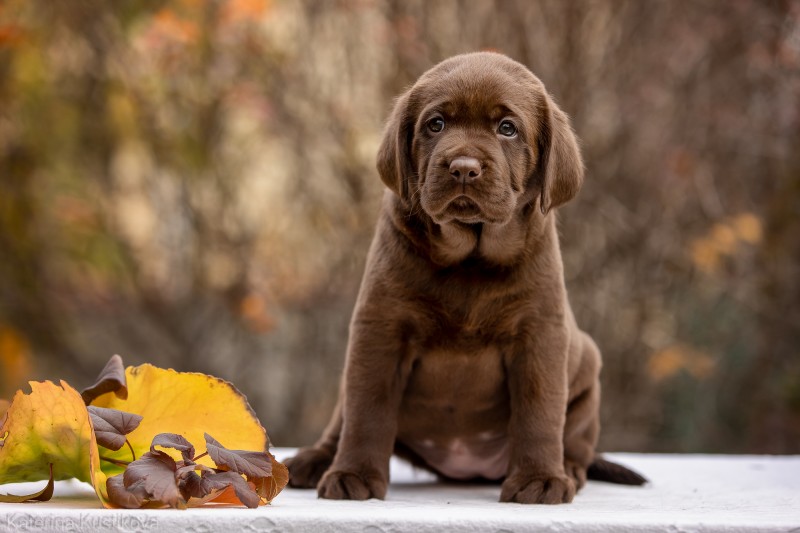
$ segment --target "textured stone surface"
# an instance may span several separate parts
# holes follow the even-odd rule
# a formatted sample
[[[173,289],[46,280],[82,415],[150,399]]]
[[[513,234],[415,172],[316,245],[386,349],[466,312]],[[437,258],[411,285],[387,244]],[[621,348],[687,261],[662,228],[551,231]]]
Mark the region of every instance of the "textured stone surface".
[[[800,532],[800,457],[608,454],[608,457],[635,468],[652,481],[645,487],[627,487],[591,482],[577,496],[573,504],[554,507],[496,503],[501,489],[495,485],[446,485],[398,461],[392,464],[393,481],[386,501],[348,502],[318,500],[314,491],[285,489],[271,505],[254,510],[234,508],[200,509],[184,511],[162,510],[111,511],[102,509],[90,486],[71,481],[57,483],[55,498],[51,502],[31,504],[0,504],[0,532],[53,531],[159,531],[204,533],[241,531],[256,532],[280,531],[305,532],[361,531],[370,533],[437,532],[450,530],[491,532],[546,531],[630,532],[639,531],[714,532]],[[31,492],[42,484],[5,485],[0,492]],[[278,458],[291,454],[291,450],[277,449]]]

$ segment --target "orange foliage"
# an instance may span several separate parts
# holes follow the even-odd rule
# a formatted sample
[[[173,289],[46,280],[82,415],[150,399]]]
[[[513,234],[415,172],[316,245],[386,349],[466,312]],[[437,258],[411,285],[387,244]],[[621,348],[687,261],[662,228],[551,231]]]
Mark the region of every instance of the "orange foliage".
[[[30,362],[31,358],[29,344],[25,338],[17,331],[7,326],[0,324],[0,391],[14,391],[31,373],[31,366]]]
[[[259,295],[255,293],[250,293],[241,299],[238,310],[241,317],[245,322],[249,329],[258,333],[264,333],[274,328],[274,321],[268,312],[267,305],[264,299]]]
[[[169,44],[176,44],[187,45],[195,43],[199,36],[199,30],[196,23],[181,17],[174,11],[168,8],[163,8],[153,16],[150,26],[145,32],[145,40],[148,45],[152,47],[157,47]]]
[[[648,372],[657,382],[672,377],[682,370],[686,371],[696,379],[700,380],[708,378],[713,374],[715,367],[715,361],[711,356],[690,346],[678,344],[668,347],[651,355],[648,362]]]
[[[267,13],[271,6],[270,0],[230,0],[222,7],[222,20],[226,23],[233,23],[259,20]]]
[[[690,246],[690,253],[693,263],[701,270],[706,273],[715,273],[719,268],[723,259],[727,256],[732,256],[739,252],[742,245],[754,245],[759,243],[763,238],[762,222],[757,216],[751,213],[743,213],[727,220],[714,224],[710,230],[702,237],[695,239]]]
[[[24,41],[25,34],[22,28],[18,26],[9,24],[10,25],[0,25],[0,47],[7,46],[14,46],[19,44]]]

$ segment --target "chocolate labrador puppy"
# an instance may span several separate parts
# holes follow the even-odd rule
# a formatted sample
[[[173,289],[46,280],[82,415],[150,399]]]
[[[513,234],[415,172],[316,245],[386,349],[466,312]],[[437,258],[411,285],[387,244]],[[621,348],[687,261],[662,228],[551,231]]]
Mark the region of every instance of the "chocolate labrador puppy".
[[[554,210],[572,198],[581,187],[584,171],[578,145],[567,118],[534,75],[522,65],[498,53],[475,53],[452,57],[428,71],[396,101],[378,155],[377,169],[387,189],[353,317],[340,396],[332,419],[320,440],[288,461],[293,487],[317,487],[320,497],[334,499],[384,498],[387,489],[390,457],[393,452],[446,478],[503,480],[500,501],[551,504],[570,502],[588,477],[638,485],[644,478],[597,456],[600,354],[593,340],[578,328],[567,299]]]

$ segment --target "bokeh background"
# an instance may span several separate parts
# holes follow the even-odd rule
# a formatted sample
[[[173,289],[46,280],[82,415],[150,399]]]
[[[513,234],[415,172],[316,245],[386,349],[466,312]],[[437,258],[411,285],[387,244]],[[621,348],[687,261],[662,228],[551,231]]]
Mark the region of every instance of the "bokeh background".
[[[531,67],[571,117],[582,144],[589,175],[580,196],[559,213],[568,289],[579,323],[598,341],[604,356],[603,450],[800,453],[800,1],[524,0],[308,0],[0,0],[0,397],[8,398],[29,379],[65,378],[79,388],[89,384],[111,354],[120,353],[128,365],[149,362],[186,371],[204,371],[233,381],[247,396],[278,446],[312,443],[330,415],[343,362],[347,328],[383,188],[373,165],[381,128],[394,96],[434,63],[459,52],[490,49],[503,52]]]

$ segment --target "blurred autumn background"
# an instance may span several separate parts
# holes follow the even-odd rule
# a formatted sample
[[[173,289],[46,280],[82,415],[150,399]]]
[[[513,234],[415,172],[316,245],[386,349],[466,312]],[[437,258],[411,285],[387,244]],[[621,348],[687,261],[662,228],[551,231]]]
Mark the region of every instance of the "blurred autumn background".
[[[128,364],[148,363],[223,376],[246,393],[277,446],[312,443],[331,413],[343,360],[348,324],[382,191],[373,163],[381,128],[394,96],[436,62],[456,53],[485,49],[499,50],[530,66],[568,112],[582,141],[589,174],[583,191],[559,213],[568,289],[580,324],[595,338],[605,354],[602,449],[642,451],[800,453],[800,1],[516,0],[316,0],[0,0],[0,397],[8,398],[29,379],[65,378],[80,388],[89,384],[111,354],[120,353]]]

